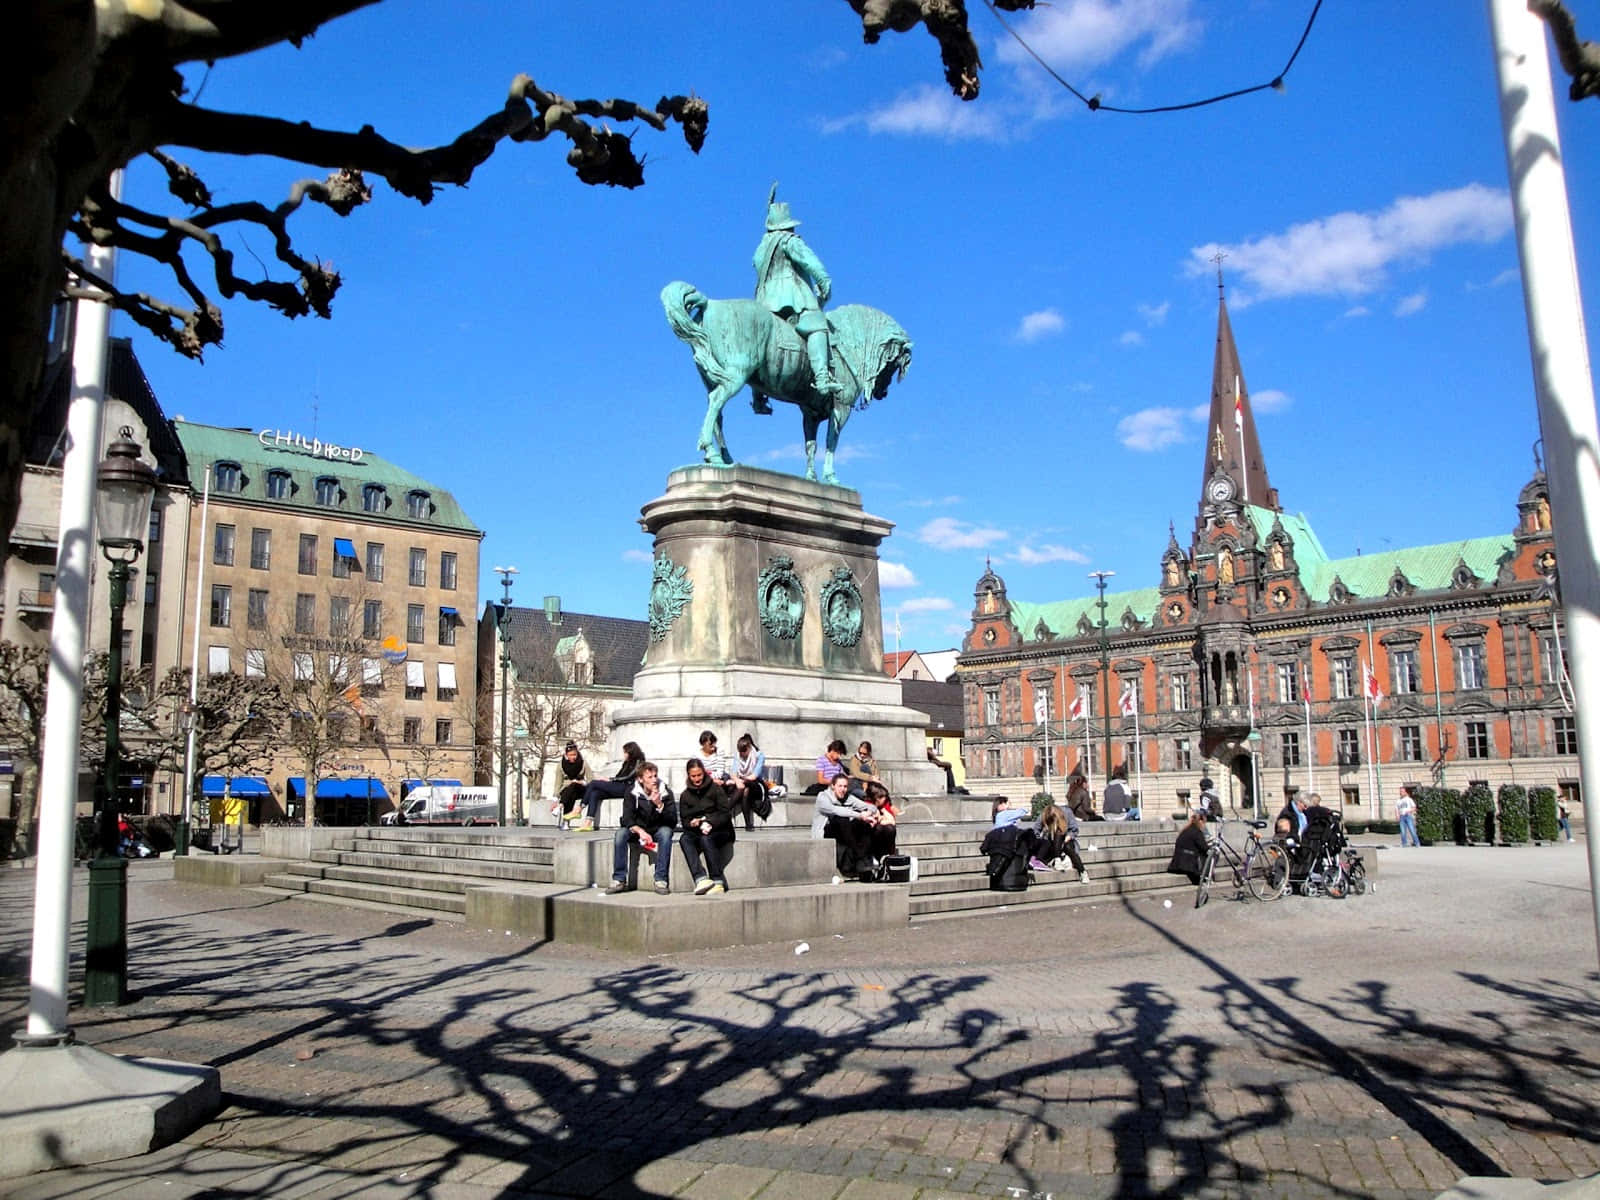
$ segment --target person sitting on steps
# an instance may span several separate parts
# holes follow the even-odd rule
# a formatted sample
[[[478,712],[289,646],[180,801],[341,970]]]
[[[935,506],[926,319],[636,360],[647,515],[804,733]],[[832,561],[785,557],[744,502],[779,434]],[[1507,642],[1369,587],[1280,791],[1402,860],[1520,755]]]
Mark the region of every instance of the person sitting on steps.
[[[742,809],[744,824],[747,831],[753,830],[756,809],[765,793],[765,762],[764,755],[754,741],[751,734],[747,732],[738,739],[736,746],[737,757],[735,762],[731,798],[735,811]]]
[[[575,742],[568,741],[559,762],[563,785],[553,809],[563,823],[575,820],[586,788],[587,781],[587,766]]]
[[[626,795],[633,782],[636,772],[645,760],[644,753],[637,743],[630,741],[623,746],[624,757],[615,774],[608,780],[594,780],[587,785],[583,797],[583,804],[587,814],[581,824],[571,828],[576,832],[594,832],[603,800],[610,798],[621,798]]]
[[[692,758],[686,762],[686,782],[679,804],[679,818],[683,830],[681,841],[684,856],[694,882],[694,895],[699,896],[723,894],[728,890],[724,871],[735,837],[730,801],[724,789],[711,778],[700,760]]]
[[[1080,828],[1079,822],[1070,809],[1064,811],[1051,802],[1045,806],[1035,826],[1035,849],[1028,865],[1032,870],[1058,871],[1061,858],[1067,859],[1077,874],[1079,883],[1089,883],[1089,877],[1077,848],[1077,840]]]
[[[816,761],[816,781],[805,789],[805,794],[814,796],[824,793],[830,786],[833,779],[846,772],[841,760],[847,751],[845,743],[840,739],[835,739],[828,744],[824,753]]]
[[[818,794],[812,828],[812,838],[829,837],[836,841],[836,869],[840,879],[871,879],[873,834],[878,822],[878,808],[865,799],[850,794],[848,777],[842,773],[836,775],[827,789]]]
[[[678,807],[669,788],[660,782],[658,769],[654,763],[644,762],[639,767],[632,785],[623,799],[620,827],[614,836],[613,881],[605,894],[614,895],[633,889],[628,880],[628,862],[631,845],[637,844],[642,853],[655,856],[655,892],[660,895],[670,895],[670,862],[673,837],[678,819]]]

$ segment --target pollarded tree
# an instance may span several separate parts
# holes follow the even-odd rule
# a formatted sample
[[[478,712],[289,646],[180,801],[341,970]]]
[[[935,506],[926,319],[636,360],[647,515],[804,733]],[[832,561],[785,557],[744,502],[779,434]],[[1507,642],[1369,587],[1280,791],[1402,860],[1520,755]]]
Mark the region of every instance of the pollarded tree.
[[[21,645],[0,641],[0,743],[10,751],[17,774],[20,806],[15,815],[19,832],[31,826],[36,812],[45,724],[49,647]],[[85,664],[80,723],[80,768],[97,776],[104,763],[104,724],[107,656],[103,653],[91,654]],[[136,691],[141,683],[138,672],[128,672],[124,678],[124,691]]]
[[[194,801],[199,804],[203,777],[210,775],[265,775],[272,765],[274,741],[284,735],[291,710],[277,681],[264,677],[226,672],[201,676],[193,703],[195,756]],[[125,724],[136,724],[132,733],[155,768],[183,773],[187,759],[188,735],[183,713],[189,709],[190,669],[173,667],[151,690],[144,705],[125,707]]]
[[[693,94],[664,97],[651,106],[623,99],[569,99],[520,74],[501,103],[447,144],[409,148],[368,125],[356,130],[321,129],[289,117],[215,111],[186,96],[178,67],[245,55],[285,41],[297,46],[324,24],[376,0],[75,0],[18,0],[6,11],[14,57],[0,84],[0,314],[4,393],[0,400],[0,533],[14,525],[23,459],[39,394],[51,307],[74,272],[97,294],[182,353],[196,358],[223,337],[222,299],[241,297],[270,305],[288,316],[329,315],[339,274],[295,250],[287,227],[292,214],[308,200],[343,216],[370,199],[373,177],[405,196],[427,204],[441,184],[464,185],[503,140],[533,143],[557,136],[568,143],[567,161],[583,184],[633,187],[644,181],[630,138],[606,123],[641,122],[659,131],[675,121],[694,151],[706,137],[708,106]],[[962,0],[846,0],[860,14],[866,42],[923,24],[940,44],[948,85],[965,100],[977,96],[979,60]],[[206,183],[174,155],[185,151],[272,156],[330,171],[326,178],[297,182],[281,202],[214,203]],[[106,281],[88,277],[67,237],[149,257],[169,267],[178,299],[119,292]],[[165,169],[178,212],[150,212],[112,198],[107,185],[114,170],[147,153]],[[228,238],[255,228],[269,235],[288,281],[238,273]],[[993,0],[1003,10],[1031,8],[1035,0]],[[210,280],[191,270],[184,253],[194,253]]]

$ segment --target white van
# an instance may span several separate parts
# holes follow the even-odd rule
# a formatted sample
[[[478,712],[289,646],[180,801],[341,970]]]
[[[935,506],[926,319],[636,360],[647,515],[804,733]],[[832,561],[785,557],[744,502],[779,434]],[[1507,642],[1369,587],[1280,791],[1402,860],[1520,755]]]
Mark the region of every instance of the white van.
[[[499,816],[497,794],[492,787],[463,787],[421,786],[409,793],[402,806],[403,821],[394,813],[383,814],[379,823],[417,825],[450,824],[458,825],[497,824]]]

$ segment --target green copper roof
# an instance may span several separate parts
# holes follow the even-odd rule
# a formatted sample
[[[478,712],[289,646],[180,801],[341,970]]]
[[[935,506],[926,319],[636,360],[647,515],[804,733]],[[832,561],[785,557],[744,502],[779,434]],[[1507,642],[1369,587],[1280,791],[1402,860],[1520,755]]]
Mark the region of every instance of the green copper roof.
[[[1243,508],[1263,544],[1277,521],[1292,541],[1294,557],[1303,591],[1312,602],[1326,603],[1336,577],[1354,599],[1385,597],[1398,569],[1418,592],[1449,589],[1457,562],[1463,562],[1480,579],[1493,582],[1502,563],[1515,554],[1514,539],[1507,534],[1330,559],[1304,515],[1283,513],[1249,504]],[[1077,637],[1080,620],[1085,617],[1098,629],[1098,597],[1093,595],[1049,604],[1010,600],[1012,623],[1025,643],[1039,642],[1036,629],[1041,619],[1055,637]],[[1156,615],[1160,594],[1156,587],[1106,594],[1106,618],[1112,628],[1120,628],[1124,612],[1130,610],[1142,622],[1149,624]]]
[[[233,429],[174,420],[173,424],[189,463],[190,482],[197,493],[204,487],[206,476],[218,461],[238,464],[241,469],[241,488],[235,497],[322,514],[347,513],[371,521],[480,533],[450,492],[367,450],[326,444],[288,431]],[[266,488],[269,471],[287,470],[293,483],[288,497],[268,499]],[[334,506],[317,504],[315,481],[323,476],[337,479],[342,496]],[[385,488],[387,504],[380,512],[363,509],[363,488],[374,483]],[[408,517],[408,494],[425,491],[431,508],[427,518]]]
[[[558,640],[555,645],[554,654],[557,659],[573,654],[578,640],[578,635],[569,635]]]
[[[1010,602],[1012,623],[1025,643],[1043,640],[1035,634],[1041,619],[1055,637],[1079,637],[1079,621],[1085,617],[1097,628],[1100,620],[1098,594],[1084,598],[1047,603]],[[1124,613],[1130,609],[1140,621],[1149,624],[1156,612],[1160,595],[1155,587],[1106,594],[1106,621],[1110,627],[1120,629]]]
[[[1292,540],[1299,579],[1308,599],[1325,603],[1336,576],[1354,598],[1374,598],[1386,595],[1397,570],[1420,592],[1450,588],[1456,563],[1463,562],[1479,578],[1491,582],[1497,577],[1501,562],[1515,553],[1514,539],[1508,534],[1329,559],[1304,515],[1279,514],[1256,506],[1246,506],[1247,513],[1263,543],[1277,519]]]

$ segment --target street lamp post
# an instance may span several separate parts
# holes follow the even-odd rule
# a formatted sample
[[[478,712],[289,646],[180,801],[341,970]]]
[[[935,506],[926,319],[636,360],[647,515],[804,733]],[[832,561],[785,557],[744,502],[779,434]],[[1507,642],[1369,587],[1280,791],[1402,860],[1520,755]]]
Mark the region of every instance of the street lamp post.
[[[85,963],[85,1005],[92,1006],[120,1005],[127,1001],[126,861],[118,852],[117,780],[120,756],[119,728],[121,700],[123,614],[131,565],[142,552],[156,480],[155,472],[140,459],[141,448],[132,441],[132,428],[124,426],[99,467],[96,503],[100,547],[110,564],[109,583],[111,613],[105,708],[105,761],[97,797],[96,857],[90,866]]]
[[[1103,705],[1102,711],[1104,746],[1103,772],[1109,782],[1111,767],[1111,723],[1109,639],[1107,619],[1106,580],[1116,573],[1110,569],[1088,573],[1097,581],[1098,597],[1102,681]]]
[[[507,824],[507,804],[506,781],[508,758],[508,680],[511,663],[509,636],[512,577],[519,572],[514,566],[492,568],[502,577],[503,597],[497,621],[501,645],[500,667],[501,671],[499,778],[498,797],[499,823],[504,828]]]

